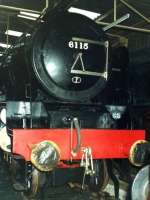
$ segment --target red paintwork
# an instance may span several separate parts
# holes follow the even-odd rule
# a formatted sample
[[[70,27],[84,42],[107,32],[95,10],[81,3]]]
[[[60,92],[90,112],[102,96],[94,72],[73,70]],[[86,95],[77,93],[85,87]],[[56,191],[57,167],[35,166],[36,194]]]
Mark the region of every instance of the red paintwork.
[[[80,167],[80,163],[78,164],[68,164],[70,163],[66,164],[62,161],[60,161],[57,166],[57,168],[79,168]]]
[[[145,139],[145,130],[126,130],[92,129],[81,129],[81,147],[91,147],[93,156],[94,159],[115,158],[127,158],[129,154],[130,146],[136,141]],[[16,154],[22,155],[26,161],[30,161],[30,154],[32,145],[36,144],[44,140],[50,140],[56,143],[59,147],[61,151],[61,160],[71,160],[71,139],[70,135],[71,129],[14,129],[13,132],[13,153]],[[74,129],[73,134],[73,148],[76,144],[76,132]],[[81,159],[82,154],[80,151],[75,158],[74,156],[72,159]]]

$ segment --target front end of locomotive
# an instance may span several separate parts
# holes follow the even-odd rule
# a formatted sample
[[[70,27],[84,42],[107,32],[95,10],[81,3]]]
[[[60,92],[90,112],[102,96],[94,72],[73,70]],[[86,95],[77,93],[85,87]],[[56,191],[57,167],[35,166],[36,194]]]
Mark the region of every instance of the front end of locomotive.
[[[80,179],[83,188],[86,183],[85,177],[88,177],[88,184],[95,190],[100,190],[106,186],[108,175],[105,175],[110,159],[122,159],[129,158],[135,164],[133,152],[135,151],[137,142],[141,144],[145,143],[145,130],[132,130],[127,126],[128,122],[124,118],[124,123],[120,122],[127,113],[127,103],[122,105],[120,101],[114,105],[107,105],[107,98],[101,95],[110,80],[111,71],[109,61],[109,42],[101,28],[88,18],[80,15],[68,13],[61,13],[56,16],[49,19],[42,25],[34,35],[28,53],[28,61],[24,67],[29,75],[23,83],[20,82],[20,69],[16,69],[18,65],[14,64],[13,78],[15,76],[15,87],[22,83],[21,90],[25,92],[21,97],[10,95],[6,103],[6,123],[4,121],[3,134],[7,140],[0,144],[1,148],[10,156],[13,169],[20,169],[14,172],[15,188],[19,188],[18,184],[20,177],[16,181],[17,173],[23,169],[25,171],[21,177],[25,177],[24,183],[19,183],[26,196],[36,196],[39,190],[44,184],[45,177],[44,172],[49,172],[50,175],[57,173],[57,170],[72,170],[74,174],[80,169]],[[63,172],[60,176],[64,178]],[[109,93],[109,87],[106,92]],[[108,102],[112,102],[110,98]],[[40,182],[35,180],[41,180]]]

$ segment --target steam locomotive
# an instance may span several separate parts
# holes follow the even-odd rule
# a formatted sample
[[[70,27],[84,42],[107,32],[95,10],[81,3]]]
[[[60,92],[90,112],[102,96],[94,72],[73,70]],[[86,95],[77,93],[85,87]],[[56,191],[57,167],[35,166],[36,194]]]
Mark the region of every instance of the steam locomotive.
[[[14,47],[9,49],[7,53],[3,56],[0,68],[1,115],[1,122],[0,145],[5,158],[8,162],[12,173],[13,185],[17,190],[23,191],[24,195],[28,197],[34,197],[39,195],[39,191],[44,185],[46,179],[46,175],[49,174],[52,185],[56,185],[61,182],[67,182],[78,179],[83,185],[87,184],[93,189],[101,190],[108,182],[107,164],[106,160],[118,158],[129,158],[133,162],[133,157],[131,151],[137,142],[145,139],[145,132],[141,130],[131,130],[128,108],[129,102],[128,90],[126,82],[126,78],[128,61],[127,51],[125,47],[120,48],[113,54],[106,35],[101,27],[87,17],[77,14],[65,12],[60,12],[55,15],[47,17],[47,19],[39,25],[31,37],[25,37]]]

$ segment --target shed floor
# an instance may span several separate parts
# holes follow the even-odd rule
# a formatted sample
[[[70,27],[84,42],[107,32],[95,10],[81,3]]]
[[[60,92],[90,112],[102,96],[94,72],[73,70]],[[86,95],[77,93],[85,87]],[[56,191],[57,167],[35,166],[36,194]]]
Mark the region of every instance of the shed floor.
[[[113,196],[113,189],[112,185],[108,185],[106,192],[101,194],[91,193],[88,189],[82,192],[80,187],[73,184],[72,183],[70,188],[70,183],[69,185],[63,186],[64,187],[51,188],[46,192],[45,193],[41,199],[37,199],[40,200],[115,200],[115,198]],[[11,182],[8,174],[6,168],[2,165],[1,164],[0,171],[0,200],[24,200],[26,199],[22,197],[21,193],[19,193],[13,190]],[[124,200],[126,199],[121,197],[121,198],[119,199]],[[110,194],[107,193],[110,192]]]

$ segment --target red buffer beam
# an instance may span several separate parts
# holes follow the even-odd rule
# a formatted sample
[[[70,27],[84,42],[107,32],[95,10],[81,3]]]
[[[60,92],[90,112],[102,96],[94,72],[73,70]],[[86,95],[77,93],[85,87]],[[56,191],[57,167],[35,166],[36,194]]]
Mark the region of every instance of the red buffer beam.
[[[81,159],[82,155],[82,148],[86,147],[90,147],[92,150],[93,159],[121,158],[128,158],[130,149],[133,144],[138,140],[145,140],[145,130],[120,130],[98,129],[81,129],[81,149],[74,158],[73,156],[72,158],[71,151],[76,145],[77,141],[76,132],[74,129],[72,135],[70,129],[14,129],[13,132],[13,153],[21,155],[26,161],[30,161],[31,152],[33,145],[43,141],[48,140],[52,141],[57,144],[60,150],[60,154],[61,160]]]

